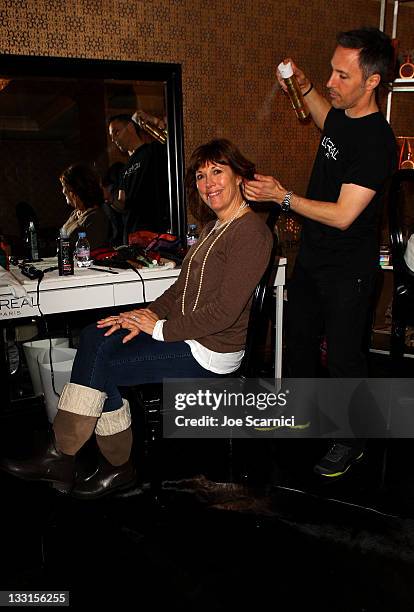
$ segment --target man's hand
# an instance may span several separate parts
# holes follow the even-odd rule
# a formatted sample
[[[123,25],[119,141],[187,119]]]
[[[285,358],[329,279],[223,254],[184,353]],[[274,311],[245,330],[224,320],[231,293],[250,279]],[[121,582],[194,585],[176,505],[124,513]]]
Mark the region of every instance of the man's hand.
[[[150,114],[142,110],[138,110],[132,115],[132,119],[135,123],[139,123],[138,119],[142,119],[144,122],[148,122],[152,124],[161,129],[165,129],[166,127],[164,120]]]
[[[306,92],[310,88],[311,84],[310,80],[309,80],[301,69],[299,69],[291,58],[285,58],[283,61],[284,65],[290,62],[292,67],[293,73],[297,80],[299,86],[302,92]],[[287,87],[281,75],[279,70],[277,70],[277,78],[282,89],[287,93]]]
[[[307,94],[305,100],[311,114],[313,120],[317,127],[321,130],[323,129],[326,117],[331,107],[330,103],[313,87],[310,80],[301,69],[299,69],[291,58],[286,58],[282,61],[285,63],[291,62],[293,73],[297,80],[299,86],[302,92]],[[287,87],[278,69],[277,72],[277,78],[282,89],[286,93]]]
[[[282,185],[274,177],[257,174],[254,175],[254,180],[243,180],[243,189],[246,199],[253,201],[273,201],[280,204],[288,191],[282,187]]]

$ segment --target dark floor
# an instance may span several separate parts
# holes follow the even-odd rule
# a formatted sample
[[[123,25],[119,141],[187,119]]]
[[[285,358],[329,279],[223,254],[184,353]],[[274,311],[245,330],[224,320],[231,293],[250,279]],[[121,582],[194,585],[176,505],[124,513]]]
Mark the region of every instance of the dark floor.
[[[276,441],[234,440],[231,448],[226,440],[163,440],[157,453],[164,487],[156,500],[148,488],[136,489],[124,495],[93,502],[81,502],[55,492],[45,484],[22,482],[0,472],[1,507],[0,539],[1,545],[0,590],[70,590],[71,607],[106,604],[121,611],[138,608],[218,611],[240,609],[308,610],[340,612],[414,611],[414,480],[412,475],[412,440],[403,439],[390,441],[370,440],[366,457],[353,471],[335,483],[322,484],[312,472],[313,460],[320,456],[324,442],[296,440]],[[0,417],[2,451],[26,455],[33,441],[33,431],[47,428],[41,406],[30,402]],[[143,454],[137,430],[135,457],[143,483],[148,481],[156,460]],[[371,356],[373,376],[387,376],[386,358]],[[93,442],[80,458],[86,462],[94,460]],[[231,478],[235,484],[225,484]]]

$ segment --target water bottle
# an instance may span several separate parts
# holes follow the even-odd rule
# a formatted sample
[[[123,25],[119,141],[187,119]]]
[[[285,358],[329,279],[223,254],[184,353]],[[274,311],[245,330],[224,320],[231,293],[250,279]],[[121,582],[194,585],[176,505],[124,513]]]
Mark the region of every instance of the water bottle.
[[[198,239],[197,226],[196,224],[189,224],[187,233],[186,237],[188,249],[192,246],[197,243]]]
[[[38,243],[37,238],[37,234],[35,226],[33,221],[29,221],[29,226],[26,231],[25,240],[25,258],[29,261],[38,261],[39,259]]]
[[[90,256],[90,247],[89,242],[86,237],[86,232],[79,232],[78,236],[78,240],[76,243],[75,251],[75,255],[78,267],[82,268],[83,267],[89,267],[92,263]]]

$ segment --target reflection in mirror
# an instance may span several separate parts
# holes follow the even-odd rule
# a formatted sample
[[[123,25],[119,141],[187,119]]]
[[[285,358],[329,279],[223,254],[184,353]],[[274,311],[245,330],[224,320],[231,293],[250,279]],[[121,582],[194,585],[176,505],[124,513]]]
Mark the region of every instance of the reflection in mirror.
[[[82,197],[82,189],[63,194],[62,174],[71,166],[81,164],[92,168],[102,187],[103,208],[108,217],[110,238],[115,245],[127,242],[129,233],[141,229],[172,232],[183,238],[185,231],[185,213],[182,189],[182,143],[179,66],[167,64],[149,64],[0,56],[0,170],[1,182],[0,233],[5,234],[12,246],[12,254],[23,254],[24,231],[31,219],[38,227],[41,256],[54,255],[56,233],[72,214],[89,216],[88,197]],[[136,111],[144,124],[156,130],[143,129],[129,120]],[[157,138],[157,132],[161,132],[164,138]],[[117,118],[108,126],[110,117]]]

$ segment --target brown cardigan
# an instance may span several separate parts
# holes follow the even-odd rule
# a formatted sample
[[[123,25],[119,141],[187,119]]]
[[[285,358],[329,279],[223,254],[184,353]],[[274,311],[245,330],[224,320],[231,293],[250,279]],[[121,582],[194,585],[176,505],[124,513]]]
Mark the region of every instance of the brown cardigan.
[[[168,342],[195,339],[210,350],[226,353],[244,349],[252,294],[268,263],[273,242],[271,232],[259,217],[251,211],[233,222],[215,244],[208,257],[204,272],[202,287],[196,310],[192,312],[199,284],[201,266],[207,251],[220,229],[215,232],[204,244],[193,259],[187,288],[185,304],[185,316],[181,311],[181,302],[184,289],[189,259],[197,245],[192,247],[184,260],[181,272],[176,282],[148,307],[162,319],[167,319],[163,328],[164,340]],[[212,228],[215,222],[210,222],[203,230],[199,239],[199,244]]]

